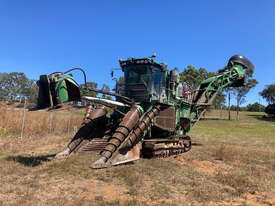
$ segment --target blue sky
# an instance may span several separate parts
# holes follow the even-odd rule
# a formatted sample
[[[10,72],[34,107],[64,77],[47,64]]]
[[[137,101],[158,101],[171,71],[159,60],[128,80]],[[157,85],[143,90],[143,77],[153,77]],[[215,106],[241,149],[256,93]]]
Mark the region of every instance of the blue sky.
[[[46,74],[56,71],[64,71],[73,67],[80,67],[86,70],[89,81],[97,81],[101,86],[104,82],[112,87],[114,83],[110,77],[110,69],[119,67],[118,59],[121,58],[150,56],[153,52],[157,52],[157,60],[168,63],[170,70],[176,66],[181,70],[189,64],[199,67],[203,67],[210,71],[216,71],[225,65],[230,57],[235,54],[242,54],[248,57],[256,66],[255,77],[260,83],[248,94],[246,104],[258,101],[265,103],[258,95],[265,85],[275,83],[275,1],[237,0],[224,1],[218,0],[157,0],[148,1],[144,0],[102,0],[98,1],[86,0],[49,0],[45,1],[39,0],[0,0],[0,72],[9,72],[16,71],[24,72],[29,78],[38,79],[40,74]],[[81,75],[76,73],[76,78],[81,83]]]

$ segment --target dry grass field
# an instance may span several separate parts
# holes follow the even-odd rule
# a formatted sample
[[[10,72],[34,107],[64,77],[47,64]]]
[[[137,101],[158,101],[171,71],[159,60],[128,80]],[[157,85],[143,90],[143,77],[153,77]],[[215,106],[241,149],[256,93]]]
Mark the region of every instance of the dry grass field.
[[[27,112],[23,139],[19,138],[21,125],[22,111],[8,110],[2,106],[0,111],[0,205],[119,205],[130,206],[143,205],[183,206],[222,205],[249,205],[253,206],[259,205],[266,206],[275,205],[275,123],[261,118],[263,113],[251,113],[241,112],[240,121],[227,121],[225,112],[215,111],[208,113],[205,120],[200,121],[190,134],[194,143],[192,150],[177,157],[172,157],[164,159],[141,159],[131,164],[98,170],[92,170],[88,167],[97,157],[93,155],[82,155],[72,156],[63,160],[51,160],[52,155],[61,150],[68,142],[73,134],[73,128],[79,126],[82,116],[78,111],[54,113],[51,132],[49,128],[50,112]]]

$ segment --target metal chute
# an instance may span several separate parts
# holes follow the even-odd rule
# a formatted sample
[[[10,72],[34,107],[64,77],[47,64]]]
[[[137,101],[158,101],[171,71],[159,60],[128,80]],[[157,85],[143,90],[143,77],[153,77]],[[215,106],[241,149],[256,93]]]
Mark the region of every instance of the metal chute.
[[[69,70],[66,72],[55,72],[49,75],[41,75],[40,78],[37,82],[39,89],[38,99],[37,104],[37,108],[40,109],[49,108],[47,107],[53,108],[62,106],[64,103],[72,101],[80,101],[80,91],[79,86],[71,74],[66,74],[70,71],[74,70],[78,70],[81,68],[76,68]],[[86,82],[86,77],[84,74],[85,80]]]
[[[227,66],[230,67],[236,63],[240,64],[248,71],[245,73],[249,74],[252,74],[254,71],[255,67],[249,59],[242,55],[235,55],[233,56],[229,59],[228,64]]]

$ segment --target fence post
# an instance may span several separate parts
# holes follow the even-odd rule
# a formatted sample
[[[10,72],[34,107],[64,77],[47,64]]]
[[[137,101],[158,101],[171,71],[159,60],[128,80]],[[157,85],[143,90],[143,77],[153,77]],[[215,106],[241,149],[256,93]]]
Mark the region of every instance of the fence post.
[[[72,112],[70,111],[68,123],[67,130],[67,136],[69,136],[70,128],[70,124],[71,120]]]
[[[74,135],[77,131],[77,126],[74,126],[73,129]]]
[[[24,126],[25,118],[25,114],[26,110],[25,112],[26,108],[26,100],[25,98],[24,105],[23,114],[22,121],[21,134],[21,138],[23,138]]]
[[[53,114],[54,113],[50,112],[50,123],[49,132],[51,135],[52,132],[52,128],[53,118]]]

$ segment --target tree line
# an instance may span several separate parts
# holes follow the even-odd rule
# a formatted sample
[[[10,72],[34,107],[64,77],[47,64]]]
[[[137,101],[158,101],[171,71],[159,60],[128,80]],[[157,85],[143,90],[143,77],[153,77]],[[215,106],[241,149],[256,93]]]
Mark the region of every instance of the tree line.
[[[27,99],[31,102],[36,102],[38,94],[38,88],[36,84],[36,80],[28,79],[24,73],[20,72],[12,72],[10,73],[0,73],[0,100],[12,100],[10,101],[18,100]]]
[[[265,89],[259,93],[268,103],[268,105],[265,109],[265,112],[270,115],[274,117],[275,115],[275,84],[269,84],[271,85],[266,85]]]
[[[257,80],[253,78],[253,71],[246,71],[247,81],[246,85],[242,87],[233,88],[229,88],[223,92],[218,94],[217,94],[216,98],[213,103],[213,107],[216,109],[222,109],[220,108],[228,109],[229,113],[229,119],[230,117],[230,111],[233,110],[237,111],[237,119],[239,115],[238,114],[241,109],[242,110],[250,111],[254,111],[254,109],[258,111],[257,107],[254,108],[253,106],[245,107],[241,107],[242,104],[246,102],[246,96],[250,90],[258,84]],[[182,81],[186,82],[190,85],[192,89],[195,89],[200,85],[201,81],[210,77],[217,75],[217,73],[215,72],[208,72],[205,68],[201,68],[197,69],[193,66],[192,65],[188,65],[183,71],[180,75]],[[237,105],[231,105],[232,96],[236,98]],[[226,96],[228,96],[228,101],[229,105],[227,107],[225,104],[226,100]],[[223,70],[225,69],[224,67]]]
[[[9,73],[0,73],[0,100],[17,101],[18,101],[22,102],[23,98],[28,100],[28,102],[36,104],[37,103],[38,93],[38,87],[35,80],[27,78],[27,76],[22,72],[13,72]],[[84,84],[80,84],[80,88],[82,96],[83,95],[92,96],[94,97],[98,95],[96,92],[92,91],[85,90],[85,85]],[[98,84],[95,82],[87,82],[87,86],[92,88],[96,88],[97,90]],[[109,85],[103,84],[101,89],[105,91],[110,91]],[[103,98],[109,98],[105,95],[102,95]]]
[[[234,88],[229,88],[225,91],[218,94],[213,104],[213,108],[218,109],[224,108],[229,110],[229,113],[231,110],[240,111],[264,111],[271,115],[275,115],[275,84],[267,85],[265,89],[259,93],[269,104],[266,108],[262,105],[258,103],[249,104],[245,107],[241,107],[242,104],[246,102],[246,96],[250,90],[258,84],[257,80],[253,78],[253,72],[250,71],[250,73],[247,73],[247,83],[244,87]],[[27,78],[25,74],[21,72],[12,72],[10,73],[0,73],[0,100],[15,100],[28,99],[29,102],[36,103],[38,94],[38,87],[35,80]],[[200,68],[198,69],[191,65],[189,65],[180,73],[180,77],[182,81],[187,83],[193,90],[198,87],[202,80],[216,75],[216,72],[209,72],[204,68]],[[82,95],[95,96],[99,95],[93,91],[88,91],[84,89],[84,84],[80,85]],[[87,82],[88,87],[97,88],[98,84],[95,82]],[[110,91],[110,87],[104,83],[101,89],[105,91]],[[232,97],[236,99],[237,105],[230,105]],[[122,83],[124,78],[120,77],[118,82]],[[226,100],[227,96],[229,105],[225,106]],[[103,98],[106,98],[106,95],[102,95]]]

